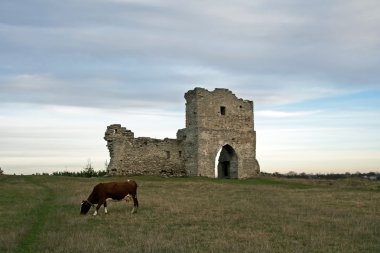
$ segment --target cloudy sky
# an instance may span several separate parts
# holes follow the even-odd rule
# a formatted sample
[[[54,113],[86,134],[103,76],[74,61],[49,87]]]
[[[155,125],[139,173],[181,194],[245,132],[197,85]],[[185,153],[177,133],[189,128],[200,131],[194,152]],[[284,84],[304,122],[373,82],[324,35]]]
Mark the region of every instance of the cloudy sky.
[[[0,167],[8,174],[82,170],[90,159],[95,169],[102,169],[109,156],[103,136],[108,124],[119,123],[141,136],[158,138],[175,137],[176,131],[185,126],[185,92],[195,87],[214,88],[228,88],[241,98],[253,100],[255,104],[255,126],[257,133],[257,156],[263,172],[357,172],[380,171],[380,2],[376,0],[321,0],[315,1],[293,0],[204,0],[200,1],[162,0],[1,0],[0,5]]]

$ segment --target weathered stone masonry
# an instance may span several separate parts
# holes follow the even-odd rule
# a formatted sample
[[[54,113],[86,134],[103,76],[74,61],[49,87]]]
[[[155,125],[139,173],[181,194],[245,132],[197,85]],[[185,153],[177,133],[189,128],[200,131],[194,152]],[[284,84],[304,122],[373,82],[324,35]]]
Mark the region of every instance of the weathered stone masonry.
[[[105,135],[111,159],[107,170],[110,175],[146,175],[203,176],[221,178],[248,178],[259,174],[259,165],[256,159],[256,134],[254,130],[253,105],[252,101],[240,99],[227,89],[216,89],[211,92],[202,88],[196,88],[185,93],[186,105],[186,128],[178,130],[176,139],[166,138],[162,140],[144,137],[134,138],[134,133],[118,124],[108,126]]]
[[[114,175],[152,175],[167,174],[179,176],[185,175],[181,157],[183,152],[180,148],[180,141],[175,139],[169,139],[167,138],[163,140],[148,138],[146,137],[134,138],[134,133],[118,124],[108,126],[105,136],[111,159],[107,169],[109,174]]]

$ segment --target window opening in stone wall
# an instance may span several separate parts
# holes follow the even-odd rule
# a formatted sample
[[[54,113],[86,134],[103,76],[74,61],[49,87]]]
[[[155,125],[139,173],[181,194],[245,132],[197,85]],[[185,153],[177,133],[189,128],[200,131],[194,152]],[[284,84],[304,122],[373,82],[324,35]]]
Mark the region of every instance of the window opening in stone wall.
[[[180,151],[178,153],[180,159],[182,156],[182,151]]]
[[[167,159],[170,159],[170,151],[166,151],[166,155]]]
[[[221,115],[225,115],[226,113],[226,107],[225,106],[221,106],[220,109],[220,111]]]

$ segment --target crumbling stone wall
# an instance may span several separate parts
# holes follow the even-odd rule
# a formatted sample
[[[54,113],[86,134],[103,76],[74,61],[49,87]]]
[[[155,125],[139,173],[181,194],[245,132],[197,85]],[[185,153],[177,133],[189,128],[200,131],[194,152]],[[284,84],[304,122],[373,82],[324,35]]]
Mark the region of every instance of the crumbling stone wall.
[[[144,137],[134,138],[133,132],[118,124],[108,126],[105,136],[111,159],[108,168],[108,173],[112,175],[158,175],[223,177],[230,178],[248,178],[259,174],[259,165],[256,159],[256,133],[254,129],[253,102],[237,98],[229,89],[216,89],[211,92],[202,88],[196,88],[185,93],[186,105],[186,128],[178,130],[176,139],[167,139],[161,140]]]
[[[105,137],[110,154],[111,159],[107,169],[109,175],[154,175],[177,176],[184,176],[185,174],[182,163],[182,149],[180,143],[177,139],[171,139],[167,138],[163,140],[144,137],[134,138],[134,133],[118,124],[107,126]]]

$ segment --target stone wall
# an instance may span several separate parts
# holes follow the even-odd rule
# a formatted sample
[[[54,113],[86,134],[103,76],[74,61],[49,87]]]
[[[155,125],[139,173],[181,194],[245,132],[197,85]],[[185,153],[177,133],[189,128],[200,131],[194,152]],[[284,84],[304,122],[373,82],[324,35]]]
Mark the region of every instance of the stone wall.
[[[155,175],[178,176],[184,176],[185,172],[183,168],[182,159],[183,151],[181,147],[181,142],[176,139],[171,139],[167,138],[163,140],[144,137],[134,138],[134,133],[120,125],[117,124],[108,126],[105,136],[111,159],[107,170],[109,175]]]
[[[108,173],[112,175],[158,175],[223,177],[234,178],[248,178],[259,174],[259,165],[256,159],[256,134],[254,127],[253,102],[237,98],[229,89],[216,89],[212,92],[202,88],[196,88],[185,93],[186,105],[186,128],[178,130],[176,139],[167,139],[162,140],[145,137],[134,138],[133,132],[118,124],[110,125],[107,129],[105,136],[111,159],[108,168]]]

